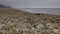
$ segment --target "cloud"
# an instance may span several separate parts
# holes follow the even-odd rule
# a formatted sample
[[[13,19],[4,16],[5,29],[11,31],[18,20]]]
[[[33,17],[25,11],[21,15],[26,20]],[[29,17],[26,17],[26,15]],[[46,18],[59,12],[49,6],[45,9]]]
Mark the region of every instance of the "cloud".
[[[7,5],[5,6],[10,6],[15,8],[19,8],[30,7],[42,7],[40,6],[44,7],[48,7],[46,6],[51,7],[56,6],[54,7],[60,6],[60,0],[0,0],[0,4]]]

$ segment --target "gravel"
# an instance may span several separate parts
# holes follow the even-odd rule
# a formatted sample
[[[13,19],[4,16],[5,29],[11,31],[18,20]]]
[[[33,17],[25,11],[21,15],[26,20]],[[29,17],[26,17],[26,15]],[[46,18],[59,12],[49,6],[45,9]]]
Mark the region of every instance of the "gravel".
[[[42,14],[41,12],[40,14],[26,13],[17,10],[19,10],[9,9],[7,10],[7,8],[4,9],[4,8],[0,9],[0,16],[1,18],[0,18],[0,22],[1,24],[0,24],[0,33],[3,33],[3,34],[60,34],[60,16],[59,15]],[[5,10],[7,13],[4,13]],[[8,11],[10,11],[9,14]],[[1,11],[3,11],[2,13]],[[12,14],[11,12],[13,12]],[[6,10],[7,10],[7,11]],[[14,11],[14,12],[13,11]],[[17,12],[16,11],[17,11]]]

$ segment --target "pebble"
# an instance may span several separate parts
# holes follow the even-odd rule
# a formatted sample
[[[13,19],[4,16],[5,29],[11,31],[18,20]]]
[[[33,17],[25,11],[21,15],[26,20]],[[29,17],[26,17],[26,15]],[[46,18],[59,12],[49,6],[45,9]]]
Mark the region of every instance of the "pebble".
[[[57,29],[53,29],[54,34],[55,33],[59,33],[59,30]]]
[[[41,24],[37,25],[37,28],[39,29],[45,27]]]
[[[5,26],[5,24],[1,24],[0,27]]]

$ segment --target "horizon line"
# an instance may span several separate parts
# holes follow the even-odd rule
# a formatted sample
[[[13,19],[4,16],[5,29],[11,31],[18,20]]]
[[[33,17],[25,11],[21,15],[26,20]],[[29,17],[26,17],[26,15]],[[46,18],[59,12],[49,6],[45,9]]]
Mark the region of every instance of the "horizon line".
[[[29,7],[11,7],[14,8],[18,8],[16,9],[25,8],[60,8],[60,6],[29,6],[31,7],[27,6]]]

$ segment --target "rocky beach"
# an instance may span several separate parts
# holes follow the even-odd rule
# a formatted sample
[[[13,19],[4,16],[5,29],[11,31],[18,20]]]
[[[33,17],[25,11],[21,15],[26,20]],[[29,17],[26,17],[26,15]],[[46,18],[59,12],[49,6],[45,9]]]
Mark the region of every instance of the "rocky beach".
[[[60,34],[60,15],[53,15],[40,13],[31,13],[18,10],[9,8],[0,8],[0,34]]]

